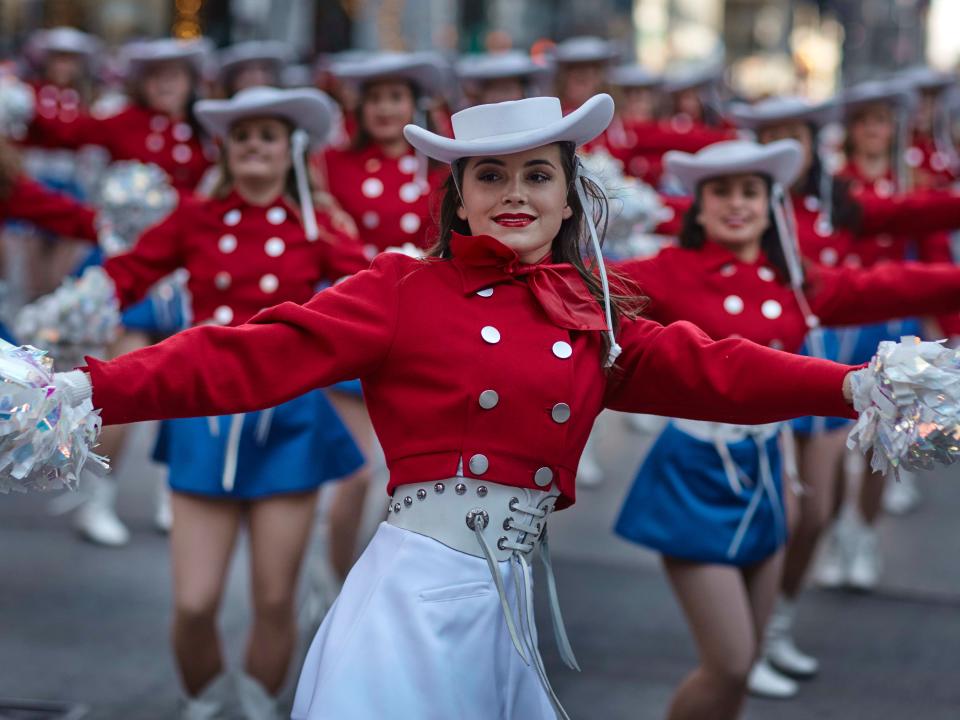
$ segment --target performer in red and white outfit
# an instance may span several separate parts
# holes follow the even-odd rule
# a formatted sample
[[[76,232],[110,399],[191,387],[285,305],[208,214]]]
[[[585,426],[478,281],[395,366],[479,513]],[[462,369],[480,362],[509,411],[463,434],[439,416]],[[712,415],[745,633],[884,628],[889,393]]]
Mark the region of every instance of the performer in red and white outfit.
[[[97,118],[87,113],[80,113],[70,121],[60,116],[48,117],[38,114],[31,125],[31,136],[51,146],[78,148],[84,145],[97,145],[106,149],[113,160],[135,160],[156,164],[170,176],[172,185],[183,193],[192,191],[210,164],[198,126],[191,120],[192,104],[195,99],[205,53],[202,42],[168,39],[134,42],[123,49],[123,57],[127,67],[132,104],[117,114],[106,118]]]
[[[289,46],[278,41],[247,41],[232,45],[220,51],[218,56],[217,81],[220,91],[225,97],[229,97],[246,88],[261,86],[280,86],[283,72],[291,61]]]
[[[550,68],[536,63],[529,54],[514,50],[501,52],[469,55],[463,56],[456,65],[455,70],[468,106],[521,99],[542,94],[535,91],[546,82],[550,75]]]
[[[888,264],[871,269],[828,268],[810,263],[802,268],[782,197],[801,172],[804,154],[798,141],[782,140],[763,145],[740,140],[716,144],[695,155],[673,152],[666,156],[667,167],[696,199],[686,214],[679,248],[668,248],[652,259],[621,262],[616,268],[634,280],[651,300],[645,314],[660,322],[692,321],[713,338],[741,337],[775,348],[798,352],[810,327],[860,324],[940,309],[960,308],[960,269],[952,265]],[[647,455],[621,512],[616,529],[620,535],[659,551],[700,651],[700,667],[684,681],[673,699],[669,719],[736,718],[748,682],[766,695],[786,696],[797,690],[762,663],[754,666],[770,613],[779,594],[788,528],[781,473],[780,424],[755,427],[673,420]]]
[[[575,468],[593,421],[603,407],[731,422],[768,422],[803,413],[851,415],[848,366],[768,349],[738,338],[714,342],[688,322],[663,327],[635,316],[635,300],[610,298],[595,228],[589,227],[598,273],[582,260],[586,194],[595,188],[579,174],[574,147],[601,134],[613,116],[613,101],[601,94],[564,118],[556,97],[474,107],[454,115],[454,140],[408,126],[407,139],[427,155],[455,165],[441,206],[442,233],[437,256],[422,261],[391,252],[377,257],[372,268],[320,293],[304,305],[284,302],[237,328],[199,326],[142,351],[57,377],[59,386],[76,402],[91,394],[106,424],[161,417],[240,412],[276,404],[312,388],[359,375],[391,472],[389,515],[352,571],[307,654],[293,711],[295,720],[414,718],[475,720],[566,717],[549,687],[537,646],[529,559],[538,545],[549,568],[545,529],[550,511],[573,504]],[[575,664],[552,596],[562,655]]]
[[[245,717],[254,720],[279,718],[275,696],[284,682],[296,641],[294,598],[300,565],[313,523],[318,485],[359,469],[363,458],[321,391],[312,390],[258,413],[169,421],[162,432],[157,458],[169,465],[173,515],[171,538],[174,585],[173,644],[178,666],[188,696],[184,718],[215,718],[227,686],[216,624],[226,576],[240,525],[246,523],[250,532],[254,616],[244,669],[236,679]],[[265,307],[281,302],[306,302],[321,281],[331,282],[370,266],[357,241],[335,230],[327,214],[315,211],[306,172],[307,133],[314,142],[324,142],[338,114],[332,100],[315,89],[287,90],[259,87],[242,91],[229,100],[208,100],[197,103],[197,116],[211,135],[223,139],[222,181],[209,199],[185,199],[165,221],[148,230],[128,253],[108,259],[103,268],[115,284],[121,308],[139,300],[156,280],[183,266],[188,271],[194,323],[237,327]]]
[[[433,56],[423,54],[379,53],[361,60],[338,62],[331,69],[338,82],[352,84],[360,91],[355,121],[356,132],[347,149],[330,148],[324,153],[319,169],[325,179],[327,188],[340,206],[354,219],[362,242],[374,252],[411,243],[423,249],[433,243],[430,199],[432,191],[441,185],[446,174],[444,169],[431,167],[423,156],[416,153],[403,136],[405,124],[426,122],[426,108],[432,96],[440,91],[444,82],[444,75]]]

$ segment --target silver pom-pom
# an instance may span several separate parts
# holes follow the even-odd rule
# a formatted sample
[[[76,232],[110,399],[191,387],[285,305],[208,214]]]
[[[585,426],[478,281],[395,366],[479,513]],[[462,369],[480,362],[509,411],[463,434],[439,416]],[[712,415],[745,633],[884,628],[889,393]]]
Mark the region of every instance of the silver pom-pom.
[[[76,489],[80,473],[88,457],[106,466],[105,459],[91,453],[89,449],[96,444],[102,422],[89,399],[74,406],[55,383],[52,360],[42,351],[30,346],[16,347],[0,339],[0,492],[38,490]]]
[[[910,470],[931,469],[935,464],[948,465],[960,458],[960,351],[948,348],[938,342],[925,342],[913,336],[904,336],[900,342],[883,341],[867,369],[855,372],[852,377],[854,405],[860,416],[847,441],[848,447],[872,452],[871,465],[873,470],[882,473],[903,468]]]
[[[99,210],[97,219],[99,242],[107,256],[113,256],[127,251],[133,246],[143,231],[165,218],[177,204],[178,196],[165,172],[156,165],[132,161],[120,161],[112,164],[103,175],[97,203]]]
[[[35,97],[33,89],[13,75],[0,72],[0,135],[5,135],[16,139],[20,139],[25,136],[28,125],[34,116],[35,108]]]
[[[602,148],[581,157],[581,164],[588,177],[600,186],[607,196],[610,208],[610,215],[607,225],[604,246],[604,255],[614,259],[638,258],[655,255],[664,244],[652,232],[657,225],[670,218],[671,210],[664,207],[656,190],[638,179],[624,174],[621,163]]]
[[[87,267],[80,279],[67,278],[57,290],[23,307],[17,315],[14,326],[14,333],[18,340],[50,352],[64,366],[78,364],[86,354],[97,354],[116,339],[120,319],[119,304],[116,297],[115,285],[101,266]]]

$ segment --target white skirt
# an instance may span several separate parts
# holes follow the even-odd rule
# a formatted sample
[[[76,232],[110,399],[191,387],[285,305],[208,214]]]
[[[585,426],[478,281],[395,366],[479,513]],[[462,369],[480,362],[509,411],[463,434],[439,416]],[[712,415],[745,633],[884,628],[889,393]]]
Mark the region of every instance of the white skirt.
[[[533,666],[526,665],[510,639],[497,591],[485,560],[452,549],[431,538],[381,522],[373,539],[349,574],[342,591],[314,637],[300,676],[291,717],[296,720],[555,720],[556,714]],[[498,562],[511,608],[517,605],[510,562]]]

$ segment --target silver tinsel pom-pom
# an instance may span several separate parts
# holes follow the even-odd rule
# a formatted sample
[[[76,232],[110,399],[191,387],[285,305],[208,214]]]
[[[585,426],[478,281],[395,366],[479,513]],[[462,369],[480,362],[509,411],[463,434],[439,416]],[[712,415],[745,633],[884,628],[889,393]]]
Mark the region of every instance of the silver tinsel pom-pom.
[[[860,416],[847,441],[848,447],[872,452],[871,465],[873,470],[882,473],[903,468],[910,470],[930,469],[936,464],[948,465],[960,458],[960,351],[945,347],[942,343],[922,341],[914,336],[905,336],[898,342],[882,341],[868,368],[855,372],[852,377],[854,405]]]
[[[0,71],[0,135],[5,135],[15,139],[19,139],[25,136],[28,125],[34,116],[35,108],[35,97],[33,89],[13,75]]]
[[[101,266],[87,267],[80,279],[69,278],[55,291],[23,307],[17,315],[14,326],[14,334],[19,341],[48,351],[64,366],[77,364],[85,354],[96,354],[115,339],[120,321],[120,314],[114,283]]]
[[[165,218],[176,206],[178,197],[165,172],[156,165],[130,161],[119,161],[110,165],[101,181],[97,203],[99,210],[97,220],[100,246],[108,256],[120,254],[130,249],[144,231]]]
[[[614,259],[645,257],[657,254],[663,243],[652,232],[654,228],[669,217],[670,210],[664,207],[656,190],[638,179],[624,174],[621,163],[603,149],[598,149],[580,158],[587,176],[604,190],[609,202],[610,215],[607,225],[604,246],[604,254]]]
[[[106,466],[106,460],[89,452],[96,442],[102,422],[88,399],[73,407],[55,385],[52,360],[42,351],[30,346],[16,347],[0,339],[0,492],[38,490],[76,489],[79,475],[89,456]]]

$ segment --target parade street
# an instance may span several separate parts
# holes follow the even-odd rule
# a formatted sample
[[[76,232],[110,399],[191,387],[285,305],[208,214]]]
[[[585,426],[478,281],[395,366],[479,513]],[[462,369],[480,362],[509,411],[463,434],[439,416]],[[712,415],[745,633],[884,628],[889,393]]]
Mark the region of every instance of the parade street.
[[[19,699],[86,707],[89,720],[174,718],[179,688],[167,641],[171,610],[167,540],[151,529],[152,493],[159,469],[146,460],[154,428],[140,427],[117,471],[121,479],[120,514],[134,531],[130,546],[114,551],[77,541],[67,517],[47,514],[48,496],[6,496],[0,504],[0,571],[5,579],[0,594],[3,640],[0,644],[0,707]],[[796,635],[800,646],[822,659],[821,677],[803,686],[798,700],[782,702],[748,700],[747,719],[843,718],[949,720],[957,719],[960,696],[955,658],[960,642],[960,538],[955,517],[960,503],[960,478],[955,467],[921,477],[922,504],[911,516],[881,520],[880,535],[887,568],[879,591],[871,596],[811,589],[801,602]],[[609,530],[648,439],[627,429],[621,415],[603,415],[599,457],[608,477],[599,488],[579,489],[576,507],[551,518],[551,539],[564,617],[583,673],[568,671],[559,661],[544,603],[538,609],[541,645],[554,686],[574,720],[631,720],[663,717],[671,692],[695,663],[694,647],[655,556],[615,538]],[[233,568],[222,622],[231,664],[242,657],[248,577],[241,552]],[[384,499],[379,485],[369,501],[371,524]],[[321,544],[318,539],[307,565],[317,567]],[[0,718],[42,717],[2,711]]]

